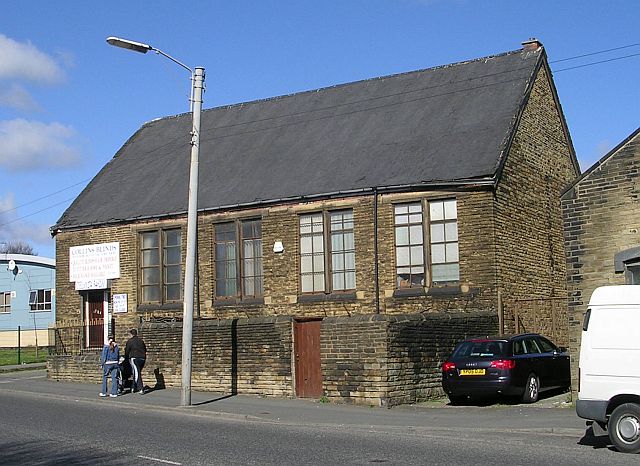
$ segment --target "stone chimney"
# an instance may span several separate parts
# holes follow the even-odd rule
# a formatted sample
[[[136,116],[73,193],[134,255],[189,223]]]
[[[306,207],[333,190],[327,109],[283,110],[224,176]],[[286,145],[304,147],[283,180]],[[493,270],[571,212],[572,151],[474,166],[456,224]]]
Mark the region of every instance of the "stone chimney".
[[[521,43],[524,51],[534,51],[543,46],[542,42],[540,41],[536,38],[531,38]]]

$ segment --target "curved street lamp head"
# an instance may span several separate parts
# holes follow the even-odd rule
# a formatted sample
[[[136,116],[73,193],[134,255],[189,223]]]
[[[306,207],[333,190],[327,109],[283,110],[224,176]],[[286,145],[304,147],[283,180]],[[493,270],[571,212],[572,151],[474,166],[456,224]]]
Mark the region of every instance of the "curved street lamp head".
[[[110,45],[130,50],[144,54],[151,50],[167,58],[187,70],[193,75],[194,71],[189,67],[183,63],[159,49],[153,47],[147,44],[111,36],[106,39],[106,42]]]
[[[106,39],[108,44],[118,47],[135,51],[141,53],[146,53],[151,50],[155,50],[150,45],[133,41],[112,36],[111,36]]]

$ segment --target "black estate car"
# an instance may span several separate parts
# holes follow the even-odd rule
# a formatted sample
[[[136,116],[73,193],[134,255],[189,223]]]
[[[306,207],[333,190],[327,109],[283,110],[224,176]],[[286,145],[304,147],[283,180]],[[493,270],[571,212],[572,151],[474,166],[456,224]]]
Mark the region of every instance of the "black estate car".
[[[546,338],[538,334],[531,333],[508,336],[470,339],[458,343],[450,357],[442,364],[442,387],[452,403],[460,402],[468,397],[503,394],[509,396],[520,396],[523,402],[530,403],[536,402],[540,391],[570,386],[570,361],[566,348],[559,348]]]

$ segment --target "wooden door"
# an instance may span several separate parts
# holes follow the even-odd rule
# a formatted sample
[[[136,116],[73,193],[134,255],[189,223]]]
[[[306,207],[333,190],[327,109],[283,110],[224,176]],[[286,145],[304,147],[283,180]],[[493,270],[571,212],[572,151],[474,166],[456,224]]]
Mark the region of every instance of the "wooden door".
[[[294,322],[294,329],[295,376],[296,392],[297,397],[319,398],[323,395],[320,350],[320,338],[321,320],[314,321]]]
[[[104,341],[104,293],[101,289],[100,291],[88,291],[86,297],[86,304],[87,314],[86,327],[88,334],[88,341],[87,339],[88,348],[102,348]]]

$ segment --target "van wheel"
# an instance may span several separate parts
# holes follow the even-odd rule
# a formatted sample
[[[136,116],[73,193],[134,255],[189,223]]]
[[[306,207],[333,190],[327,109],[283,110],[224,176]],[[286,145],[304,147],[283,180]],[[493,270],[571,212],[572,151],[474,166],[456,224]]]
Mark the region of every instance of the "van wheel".
[[[538,377],[534,374],[530,374],[527,379],[524,392],[522,396],[522,401],[525,403],[534,403],[538,400],[539,392],[539,381]]]
[[[620,452],[629,453],[636,453],[640,452],[640,405],[633,403],[626,403],[617,407],[610,416],[608,428],[610,440]]]

